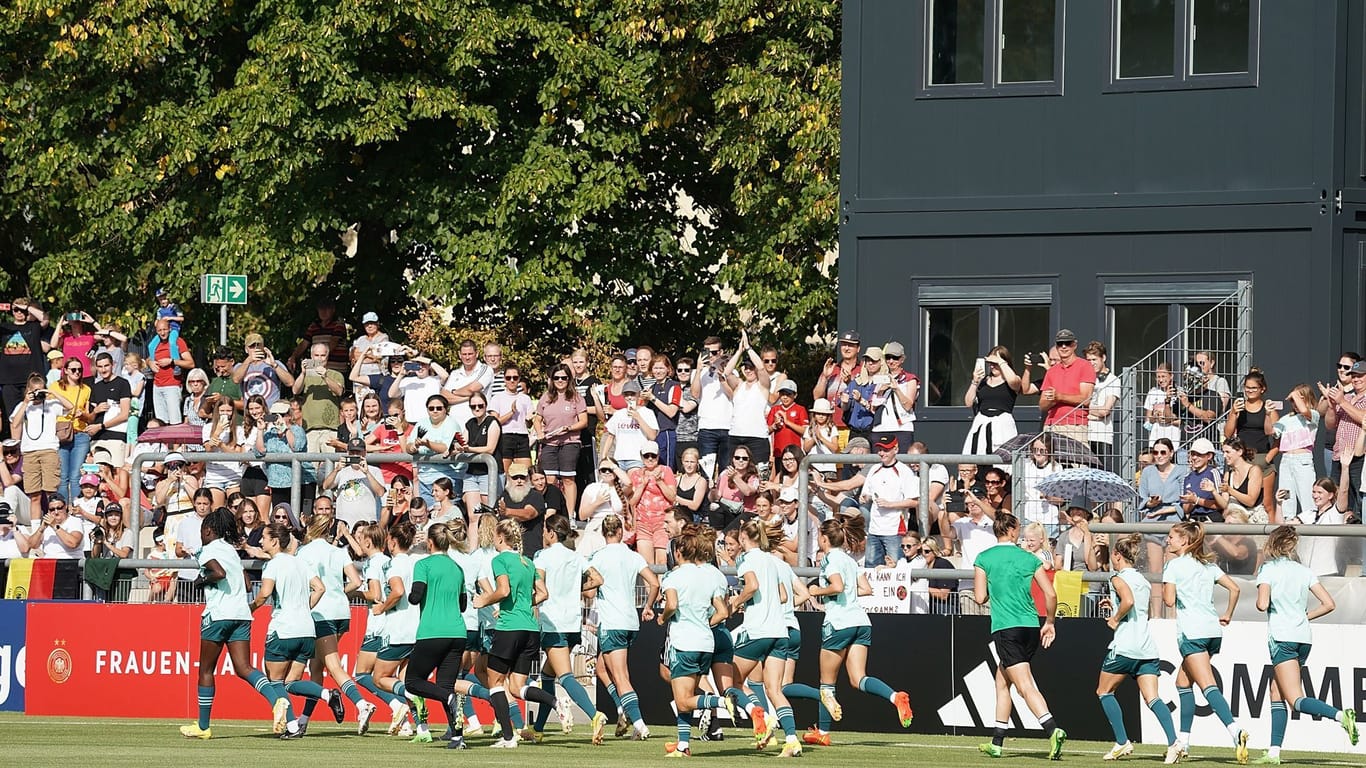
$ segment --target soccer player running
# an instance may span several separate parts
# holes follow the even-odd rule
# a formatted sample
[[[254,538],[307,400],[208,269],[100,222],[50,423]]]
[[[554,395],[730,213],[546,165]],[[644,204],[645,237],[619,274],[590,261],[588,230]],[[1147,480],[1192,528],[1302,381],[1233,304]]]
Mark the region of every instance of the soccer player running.
[[[1336,710],[1321,700],[1304,696],[1302,685],[1302,667],[1310,654],[1312,646],[1312,631],[1309,622],[1335,610],[1335,602],[1311,570],[1296,559],[1299,536],[1293,526],[1281,526],[1272,531],[1264,548],[1266,560],[1257,574],[1257,609],[1268,613],[1268,647],[1274,670],[1271,692],[1271,746],[1256,764],[1281,764],[1280,752],[1289,718],[1286,702],[1290,701],[1296,712],[1331,719],[1342,725],[1353,747],[1359,742],[1355,710]],[[1312,593],[1319,603],[1313,610],[1308,609],[1308,597]]]
[[[777,559],[765,551],[767,536],[759,518],[752,518],[739,525],[739,539],[743,553],[737,562],[736,571],[741,583],[740,592],[730,600],[731,613],[743,611],[742,623],[735,633],[735,660],[737,680],[746,680],[757,665],[763,668],[763,687],[769,692],[778,722],[786,737],[780,757],[799,757],[802,752],[790,703],[782,691],[784,660],[776,651],[779,641],[786,641],[788,634],[782,604],[792,599],[791,591],[783,584]],[[762,710],[753,697],[733,687],[728,693],[741,700],[754,722],[756,749],[764,749],[774,736],[774,724],[766,721]]]
[[[659,624],[669,627],[666,653],[676,714],[678,742],[666,745],[666,758],[689,758],[692,713],[700,709],[710,709],[726,704],[734,719],[733,704],[714,694],[698,694],[700,679],[712,667],[712,652],[715,647],[713,631],[730,614],[724,598],[727,591],[724,579],[717,583],[702,563],[709,563],[714,554],[714,540],[703,536],[697,526],[689,525],[679,537],[676,552],[680,563],[662,579],[661,587],[664,597],[664,607],[658,618]]]
[[[322,698],[328,705],[337,723],[344,722],[345,711],[340,696],[344,695],[356,705],[358,712],[358,732],[364,732],[376,707],[362,698],[359,688],[343,666],[338,648],[339,639],[350,627],[350,607],[347,595],[360,589],[360,573],[344,550],[334,545],[336,522],[330,506],[330,500],[318,499],[305,534],[305,544],[297,550],[297,556],[313,575],[318,577],[326,587],[326,592],[313,611],[316,637],[314,655],[310,662],[310,678],[321,685],[325,671],[340,685],[340,691],[324,689]],[[317,700],[309,698],[305,703],[299,722],[301,730],[306,732],[308,722]]]
[[[1129,677],[1133,677],[1145,702],[1162,727],[1168,743],[1164,764],[1175,764],[1179,759],[1179,750],[1169,708],[1158,692],[1159,654],[1148,625],[1151,585],[1134,567],[1142,542],[1141,534],[1132,534],[1118,539],[1113,546],[1110,557],[1113,574],[1110,580],[1115,606],[1106,624],[1115,632],[1100,673],[1097,692],[1101,705],[1115,735],[1115,745],[1104,756],[1103,760],[1117,760],[1134,752],[1134,746],[1127,736],[1121,707],[1114,695],[1115,690]]]
[[[619,709],[620,716],[617,737],[630,732],[633,740],[646,740],[650,732],[641,715],[638,699],[629,677],[628,650],[639,629],[641,619],[648,621],[655,619],[653,607],[659,591],[659,581],[642,556],[622,542],[624,533],[622,519],[614,515],[609,515],[602,520],[601,532],[607,545],[593,554],[589,561],[589,577],[584,586],[585,590],[597,589],[598,631],[599,660],[596,670]],[[637,577],[645,582],[647,593],[646,603],[638,614],[636,607],[636,591]]]
[[[421,612],[407,598],[413,579],[416,561],[409,552],[416,535],[415,527],[409,520],[403,520],[390,527],[386,543],[391,558],[386,572],[387,594],[383,602],[372,608],[371,615],[384,615],[383,641],[377,654],[374,675],[377,686],[399,697],[404,703],[393,714],[387,735],[412,736],[407,719],[410,709],[406,701],[406,695],[398,691],[402,681],[397,677],[399,668],[409,657],[415,642]]]
[[[469,683],[459,679],[467,632],[462,612],[466,606],[465,577],[461,566],[447,555],[452,539],[448,524],[438,523],[427,528],[427,541],[430,554],[415,563],[407,601],[420,610],[414,645],[409,657],[404,681],[395,686],[395,694],[406,696],[412,703],[416,728],[412,743],[431,743],[433,739],[428,726],[425,699],[439,702],[445,710],[448,723],[457,722],[454,709],[456,684],[461,684],[468,691]],[[453,732],[446,748],[465,749],[463,736]],[[464,537],[463,522],[459,522],[461,541]],[[436,674],[435,684],[428,679],[434,670]]]
[[[285,694],[269,682],[268,677],[252,667],[250,655],[251,611],[247,597],[247,586],[241,562],[235,548],[240,542],[240,533],[235,519],[228,509],[220,507],[210,512],[201,525],[202,549],[195,555],[202,573],[196,581],[203,586],[206,605],[202,614],[197,693],[198,722],[180,727],[180,734],[186,738],[211,739],[211,715],[215,691],[214,674],[225,645],[235,673],[249,684],[273,706]]]
[[[567,515],[557,513],[545,521],[543,533],[543,548],[536,553],[533,560],[537,578],[544,586],[548,598],[539,607],[540,643],[546,657],[542,673],[542,682],[545,690],[552,695],[556,680],[569,696],[590,718],[593,745],[602,745],[607,715],[598,711],[587,692],[574,676],[571,660],[571,649],[581,642],[582,622],[582,588],[588,569],[587,562],[570,546],[577,536]],[[541,707],[530,734],[524,732],[523,738],[529,737],[538,742],[542,740],[550,709]],[[561,707],[562,730],[569,732],[572,726],[571,711]]]
[[[489,693],[501,730],[501,738],[492,744],[492,748],[516,748],[517,742],[510,714],[509,687],[517,698],[545,706],[555,706],[555,697],[542,689],[527,685],[527,678],[540,656],[539,630],[533,607],[546,599],[543,587],[537,580],[533,563],[521,554],[522,526],[516,519],[503,519],[495,528],[495,547],[498,551],[491,564],[494,583],[492,591],[478,595],[475,600],[476,607],[498,604],[498,615],[488,659]]]
[[[842,708],[835,695],[836,684],[841,667],[845,669],[851,685],[866,693],[888,701],[895,706],[901,726],[910,727],[913,717],[907,693],[894,690],[880,679],[866,675],[868,653],[872,640],[870,619],[858,600],[858,596],[871,594],[872,590],[858,563],[843,548],[861,541],[865,537],[863,517],[837,516],[821,524],[817,545],[824,555],[819,583],[808,590],[810,595],[820,600],[824,607],[820,664],[820,690],[815,692],[809,685],[793,684],[783,690],[801,698],[818,700],[820,707],[817,725],[804,735],[803,741],[810,744],[829,746],[831,722],[842,719]]]
[[[1235,758],[1239,764],[1246,764],[1248,757],[1248,732],[1235,722],[1226,699],[1216,684],[1210,660],[1222,647],[1222,627],[1231,621],[1239,596],[1239,586],[1213,563],[1214,555],[1205,550],[1203,525],[1195,520],[1174,524],[1169,532],[1167,552],[1174,557],[1163,568],[1163,601],[1166,606],[1177,608],[1178,647],[1182,657],[1177,683],[1180,722],[1178,742],[1181,756],[1186,757],[1196,708],[1192,682],[1200,686],[1209,705],[1227,729],[1235,745]],[[1229,597],[1226,612],[1217,615],[1213,601],[1213,590],[1215,583],[1226,588]]]
[[[993,524],[998,543],[979,554],[974,563],[974,599],[981,606],[991,601],[991,630],[999,661],[995,674],[996,692],[996,721],[991,742],[978,746],[981,752],[996,759],[1002,756],[1005,736],[1013,710],[1012,687],[1020,694],[1049,737],[1049,760],[1059,760],[1067,734],[1056,723],[1032,675],[1031,660],[1040,647],[1049,648],[1055,637],[1056,593],[1038,557],[1014,544],[1019,536],[1019,519],[1009,513],[999,511]],[[1031,593],[1031,583],[1038,584],[1045,597],[1046,614],[1041,625]]]
[[[389,706],[396,721],[395,730],[406,720],[409,709],[405,699],[379,687],[373,675],[379,650],[384,646],[386,614],[382,608],[389,594],[388,577],[390,558],[384,551],[387,535],[384,528],[374,523],[367,524],[361,523],[353,534],[360,552],[363,556],[361,596],[367,601],[367,615],[363,638],[354,669],[354,678],[358,685],[372,692]],[[357,729],[361,736],[368,730],[369,719]]]
[[[325,587],[319,578],[309,574],[305,566],[290,552],[293,536],[291,527],[285,522],[273,522],[262,531],[261,548],[270,557],[262,573],[260,588],[249,607],[253,612],[270,601],[273,607],[268,627],[265,648],[266,673],[273,684],[290,693],[316,700],[321,694],[321,685],[311,680],[301,680],[313,653],[315,639],[311,610],[323,596]],[[285,696],[276,700],[274,707],[273,730],[283,739],[296,739],[303,735],[289,699]]]

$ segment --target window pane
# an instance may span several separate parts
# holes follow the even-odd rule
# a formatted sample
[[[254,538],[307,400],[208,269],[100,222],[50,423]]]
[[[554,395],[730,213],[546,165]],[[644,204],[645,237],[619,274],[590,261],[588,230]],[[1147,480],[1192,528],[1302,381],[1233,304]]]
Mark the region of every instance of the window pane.
[[[997,309],[997,323],[996,344],[1006,347],[1012,359],[1012,368],[1018,373],[1022,371],[1024,355],[1032,351],[1037,359],[1042,353],[1045,357],[1050,338],[1050,308],[1046,306],[1004,306]],[[1017,405],[1037,405],[1037,395],[1018,399]],[[1032,370],[1041,377],[1042,368],[1036,367]]]
[[[1175,75],[1175,61],[1176,0],[1119,0],[1118,20],[1119,30],[1118,74],[1120,78],[1169,77]]]
[[[930,32],[931,36],[931,84],[980,84],[984,82],[984,41],[986,17],[985,0],[933,0],[931,8]]]
[[[1056,0],[1003,0],[1001,24],[1002,34],[1000,68],[1000,83],[1054,81],[1054,44]]]
[[[976,357],[982,353],[979,349],[980,307],[965,308],[934,308],[926,311],[928,336],[926,369],[928,373],[927,404],[934,406],[962,406],[963,398],[970,383]]]
[[[1170,336],[1168,321],[1169,304],[1139,304],[1135,305],[1112,305],[1112,341],[1109,358],[1111,369],[1118,372],[1124,370],[1162,346]]]
[[[1245,73],[1249,68],[1249,57],[1250,21],[1249,0],[1194,0],[1191,51],[1192,74]]]

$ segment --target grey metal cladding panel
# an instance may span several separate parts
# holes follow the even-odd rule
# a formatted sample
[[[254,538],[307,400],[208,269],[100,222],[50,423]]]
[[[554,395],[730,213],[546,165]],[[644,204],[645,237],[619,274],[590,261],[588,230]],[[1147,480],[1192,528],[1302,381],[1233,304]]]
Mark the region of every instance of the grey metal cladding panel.
[[[920,3],[903,0],[866,0],[861,6],[861,28],[846,31],[860,48],[861,78],[857,136],[858,197],[865,199],[914,199],[1009,195],[1104,194],[1308,188],[1323,183],[1314,179],[1315,136],[1322,136],[1322,118],[1314,115],[1318,89],[1333,88],[1332,78],[1315,77],[1315,18],[1319,3],[1264,1],[1259,87],[1106,94],[1110,3],[1099,0],[1068,3],[1065,95],[991,98],[914,98],[923,44],[918,17]]]
[[[1300,295],[1304,301],[1312,301],[1311,276],[1329,269],[1328,255],[1310,256],[1311,234],[1309,230],[1176,233],[1012,237],[928,238],[863,238],[858,243],[859,276],[858,301],[863,308],[890,301],[905,302],[912,278],[946,277],[1016,283],[1046,283],[1057,277],[1062,288],[1061,302],[1098,301],[1103,292],[1096,275],[1104,275],[1108,283],[1122,283],[1125,275],[1179,282],[1183,275],[1252,274],[1256,280],[1268,280],[1267,288],[1278,287]],[[1223,277],[1220,283],[1237,278]]]

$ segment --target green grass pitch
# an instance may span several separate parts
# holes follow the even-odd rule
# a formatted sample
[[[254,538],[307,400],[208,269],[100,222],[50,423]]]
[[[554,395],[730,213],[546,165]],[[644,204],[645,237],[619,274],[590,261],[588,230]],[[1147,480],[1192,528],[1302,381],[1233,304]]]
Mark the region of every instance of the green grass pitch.
[[[552,721],[543,744],[525,744],[514,751],[488,749],[492,737],[472,737],[468,751],[448,751],[441,742],[420,746],[383,735],[383,730],[363,737],[355,735],[353,722],[340,727],[327,718],[315,719],[305,739],[283,743],[269,734],[269,722],[223,721],[214,724],[212,741],[191,741],[180,737],[177,727],[189,721],[47,718],[0,712],[1,766],[87,768],[174,766],[189,768],[253,768],[257,766],[320,765],[343,766],[499,765],[514,768],[635,768],[663,758],[665,743],[676,738],[672,728],[654,724],[650,741],[634,742],[612,738],[610,724],[606,746],[591,747],[586,725],[577,726],[572,734],[563,735]],[[1046,760],[1047,742],[1041,738],[1008,738],[1006,757],[996,761],[977,753],[977,737],[878,734],[840,732],[833,747],[805,747],[801,765],[834,767],[923,765],[938,768],[984,768],[990,766],[1052,765]],[[733,765],[778,759],[779,739],[762,754],[755,751],[744,729],[731,729],[725,742],[693,742],[693,759]],[[1282,759],[1285,765],[1320,766],[1362,766],[1362,761],[1351,755],[1285,752]],[[1068,741],[1062,762],[1099,765],[1109,744]],[[1190,762],[1207,765],[1234,765],[1231,749],[1195,748]],[[1122,762],[1129,764],[1161,766],[1162,748],[1140,745],[1135,754]]]

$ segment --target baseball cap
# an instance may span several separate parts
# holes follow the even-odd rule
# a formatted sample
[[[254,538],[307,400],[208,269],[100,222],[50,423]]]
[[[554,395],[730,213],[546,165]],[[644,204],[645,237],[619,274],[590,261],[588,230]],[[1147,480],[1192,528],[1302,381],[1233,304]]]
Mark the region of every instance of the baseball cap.
[[[862,448],[866,453],[870,448],[869,441],[863,437],[856,437],[849,439],[849,440],[846,446],[846,453],[852,453],[855,448]]]
[[[167,464],[175,462],[188,463],[184,455],[179,452],[172,452],[167,454],[163,460],[163,464]]]
[[[356,453],[364,453],[366,450],[366,445],[363,439],[354,437],[347,441],[346,448],[347,452]]]
[[[100,482],[100,477],[97,475],[92,473],[82,474],[79,480],[79,485],[83,486],[87,485],[98,486]]]
[[[274,414],[283,415],[290,413],[290,403],[286,400],[278,400],[269,407],[269,412]]]
[[[509,468],[507,473],[509,478],[516,477],[529,477],[529,469],[528,465],[522,462],[514,462]]]
[[[116,514],[123,515],[123,507],[116,501],[108,501],[101,507],[101,514],[104,515]]]
[[[886,434],[877,438],[874,447],[878,450],[889,450],[896,449],[898,445],[897,437],[893,434]]]
[[[1077,338],[1074,332],[1065,328],[1058,331],[1055,336],[1055,343],[1072,342],[1076,342]]]
[[[777,390],[779,392],[789,392],[795,394],[797,391],[797,387],[795,383],[789,379],[786,379],[778,385]]]
[[[882,361],[884,356],[882,348],[874,346],[870,346],[865,351],[863,355],[864,357],[869,358],[875,361]]]
[[[258,333],[249,333],[245,336],[244,343],[247,348],[258,344],[264,344],[264,340],[262,335]]]
[[[638,393],[642,390],[639,382],[633,379],[629,379],[622,386],[622,394],[633,393]]]
[[[641,444],[640,453],[641,455],[652,454],[657,456],[659,453],[659,447],[656,441],[647,441]]]
[[[1215,447],[1209,439],[1205,438],[1199,438],[1191,443],[1189,450],[1192,453],[1196,453],[1204,455],[1213,455],[1216,451]]]
[[[52,350],[47,353],[47,360],[58,360],[63,358],[63,352],[59,350]]]
[[[810,409],[810,413],[829,414],[833,414],[833,409],[829,400],[825,398],[817,398]]]
[[[781,492],[778,497],[780,501],[788,502],[797,501],[798,499],[798,493],[795,487],[791,486],[786,486]]]
[[[637,357],[637,350],[633,348],[628,349],[623,353],[628,362],[634,362]]]
[[[362,317],[362,323],[378,323],[379,319],[378,315],[374,312],[366,312]]]
[[[168,291],[163,286],[155,291],[155,297],[159,298],[164,297],[168,295]]]
[[[884,345],[883,350],[885,356],[890,357],[903,358],[905,355],[905,351],[903,346],[900,342],[892,341]]]
[[[859,333],[855,330],[849,330],[840,334],[838,341],[841,343],[851,343],[857,345],[861,343],[861,338]]]
[[[1349,372],[1355,375],[1366,375],[1366,360],[1362,360],[1354,362]]]

